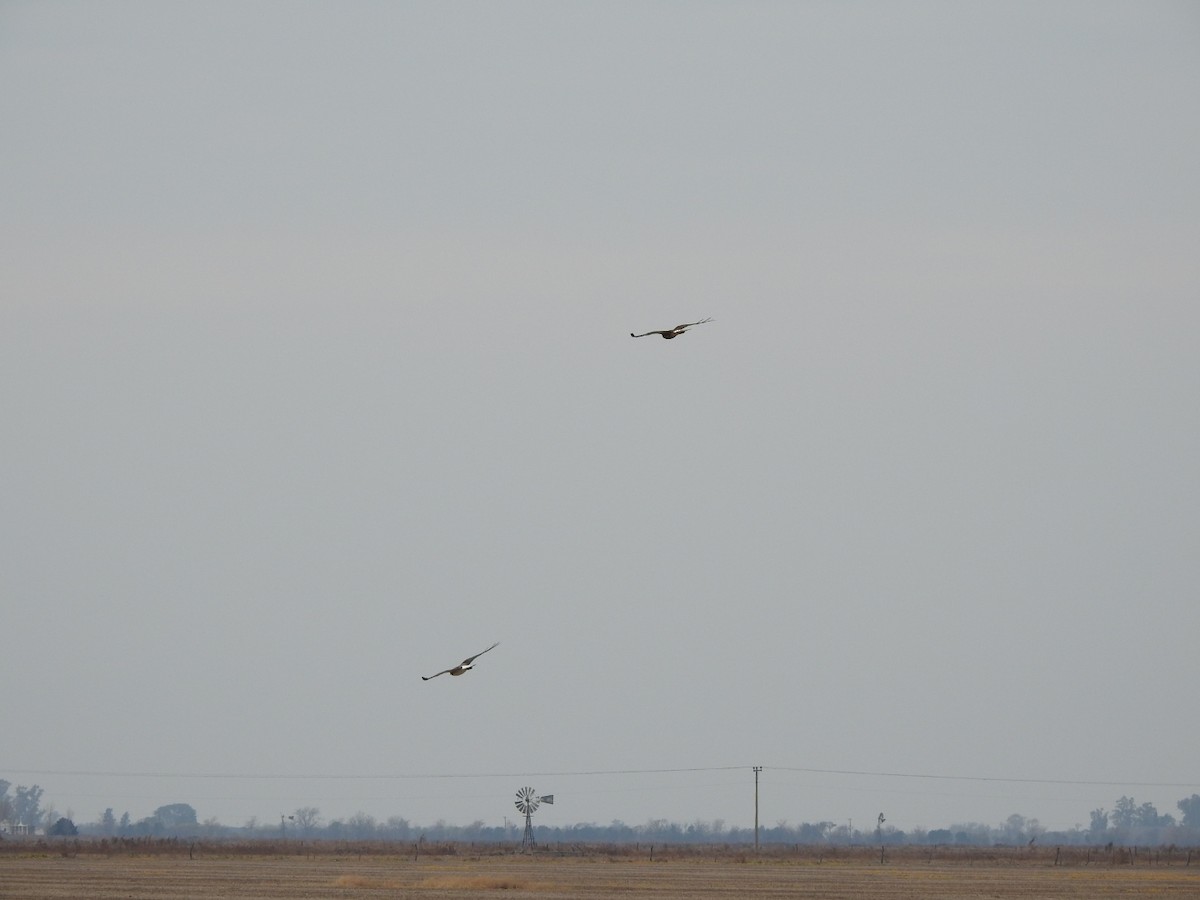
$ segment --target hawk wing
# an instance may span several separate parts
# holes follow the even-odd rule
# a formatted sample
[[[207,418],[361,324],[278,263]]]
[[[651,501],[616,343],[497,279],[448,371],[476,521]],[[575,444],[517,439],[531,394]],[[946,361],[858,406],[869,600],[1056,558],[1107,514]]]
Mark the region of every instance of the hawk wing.
[[[449,669],[443,670],[430,676],[421,676],[423,680],[427,681],[437,677],[443,674],[460,674],[464,669],[469,668],[475,659],[499,645],[496,642],[484,650],[474,655],[463,660],[460,664]]]
[[[499,645],[497,644],[500,642],[496,642],[484,650],[474,655],[463,660],[461,664],[463,666],[471,665],[475,659]]]
[[[666,338],[670,338],[683,333],[689,328],[700,324],[704,324],[712,321],[712,317],[708,317],[691,323],[683,323],[678,325],[671,329],[649,331],[642,334],[631,333],[631,336],[636,338],[656,334],[661,335]]]

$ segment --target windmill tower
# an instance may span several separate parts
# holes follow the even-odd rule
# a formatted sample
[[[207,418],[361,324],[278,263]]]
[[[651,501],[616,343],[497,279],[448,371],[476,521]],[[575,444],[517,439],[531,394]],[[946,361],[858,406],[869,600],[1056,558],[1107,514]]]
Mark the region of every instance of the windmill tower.
[[[517,809],[525,815],[525,828],[521,849],[532,848],[536,844],[534,836],[531,817],[541,803],[554,804],[554,795],[537,796],[533,788],[529,787],[524,787],[517,791],[515,805]]]

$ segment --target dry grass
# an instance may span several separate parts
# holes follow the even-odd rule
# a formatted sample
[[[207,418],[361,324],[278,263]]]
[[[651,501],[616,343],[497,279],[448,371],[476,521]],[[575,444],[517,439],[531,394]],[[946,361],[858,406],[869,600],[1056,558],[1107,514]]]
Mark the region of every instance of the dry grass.
[[[527,878],[508,876],[480,875],[451,875],[427,877],[414,884],[402,879],[359,875],[340,875],[334,882],[335,887],[371,890],[399,890],[415,888],[437,891],[495,891],[502,890],[540,892],[555,890],[555,886],[549,883],[532,881]]]
[[[507,876],[494,876],[488,875],[460,876],[439,876],[423,879],[417,886],[438,890],[465,890],[474,891],[497,890],[537,891],[549,891],[555,889],[553,884],[533,881],[526,878]]]
[[[249,847],[143,846],[136,851],[63,853],[30,842],[20,852],[0,851],[0,897],[27,900],[216,900],[235,896],[244,900],[317,900],[321,898],[398,897],[469,900],[495,892],[531,900],[598,900],[615,896],[661,900],[752,900],[756,898],[815,898],[845,900],[867,896],[884,900],[960,900],[964,898],[1096,900],[1137,897],[1200,898],[1200,857],[1181,850],[1141,851],[1135,856],[1085,850],[1056,858],[1056,848],[978,848],[977,852],[954,848],[895,848],[881,865],[878,848],[772,848],[757,856],[743,847],[705,848],[666,846],[634,848],[576,846],[521,855],[487,846],[459,846],[456,852],[414,855],[412,847],[326,845],[299,852],[252,854]]]
[[[406,885],[402,880],[396,879],[358,875],[342,875],[333,881],[334,887],[373,890],[402,890]]]

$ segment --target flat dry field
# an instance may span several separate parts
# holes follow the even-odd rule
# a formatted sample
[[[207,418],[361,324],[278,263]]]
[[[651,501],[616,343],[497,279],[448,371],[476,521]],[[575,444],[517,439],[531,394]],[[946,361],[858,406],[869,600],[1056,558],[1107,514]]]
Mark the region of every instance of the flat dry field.
[[[1079,864],[1055,866],[1052,858],[1010,856],[939,860],[931,855],[905,854],[881,864],[866,853],[834,857],[739,854],[659,854],[658,859],[600,852],[574,855],[469,854],[421,857],[373,854],[258,855],[221,853],[213,848],[190,859],[186,848],[179,854],[0,854],[0,898],[19,900],[84,900],[259,898],[484,898],[659,898],[863,898],[1071,898],[1075,900],[1118,898],[1200,897],[1200,860],[1177,859],[1146,865]]]

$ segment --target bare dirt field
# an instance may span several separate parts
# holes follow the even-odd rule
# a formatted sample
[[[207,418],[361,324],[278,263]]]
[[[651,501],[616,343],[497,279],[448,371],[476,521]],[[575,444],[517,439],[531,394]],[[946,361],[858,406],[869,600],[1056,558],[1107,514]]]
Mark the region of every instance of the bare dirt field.
[[[1054,849],[1035,853],[1006,849],[965,854],[938,853],[916,848],[892,853],[880,864],[878,850],[827,852],[808,847],[792,852],[774,849],[757,856],[746,850],[682,851],[664,847],[654,854],[602,848],[577,848],[569,852],[540,851],[531,855],[470,849],[420,855],[348,847],[275,854],[184,843],[166,851],[143,853],[123,850],[68,852],[32,848],[0,854],[0,898],[19,900],[109,899],[204,900],[211,898],[431,898],[610,898],[883,898],[1073,898],[1077,900],[1116,898],[1200,897],[1200,860],[1176,851],[1123,856],[1077,851],[1057,863]]]

